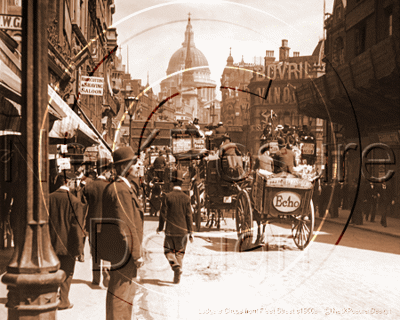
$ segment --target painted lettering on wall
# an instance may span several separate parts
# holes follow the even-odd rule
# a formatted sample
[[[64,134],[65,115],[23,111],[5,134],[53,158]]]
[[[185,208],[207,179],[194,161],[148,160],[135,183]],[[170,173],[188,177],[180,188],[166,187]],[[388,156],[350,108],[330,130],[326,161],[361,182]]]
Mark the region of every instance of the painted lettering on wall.
[[[257,88],[256,93],[259,97],[255,97],[255,104],[261,104],[265,105],[272,104],[276,105],[277,104],[295,104],[296,100],[295,91],[293,87],[286,86],[282,87],[277,87],[271,86],[267,99],[261,97],[265,97],[266,91],[266,87],[261,87]]]

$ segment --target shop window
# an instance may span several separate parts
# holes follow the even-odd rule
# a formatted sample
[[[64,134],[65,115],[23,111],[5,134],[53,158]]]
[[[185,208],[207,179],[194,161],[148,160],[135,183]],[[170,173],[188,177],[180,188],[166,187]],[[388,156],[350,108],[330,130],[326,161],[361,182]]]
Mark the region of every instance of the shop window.
[[[366,27],[365,22],[362,22],[356,26],[355,33],[355,54],[356,56],[364,52],[365,51],[366,35]]]

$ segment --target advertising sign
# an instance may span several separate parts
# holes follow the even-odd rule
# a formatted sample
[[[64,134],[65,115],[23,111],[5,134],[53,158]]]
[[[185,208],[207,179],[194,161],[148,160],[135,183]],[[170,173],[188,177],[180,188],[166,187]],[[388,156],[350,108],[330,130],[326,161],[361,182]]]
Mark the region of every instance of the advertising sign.
[[[301,201],[300,196],[296,193],[285,191],[281,192],[279,192],[274,196],[273,201],[273,205],[275,209],[281,212],[287,213],[288,212],[292,212],[298,209],[301,203]]]
[[[71,169],[70,160],[70,158],[58,158],[57,161],[58,171],[61,172],[64,170],[68,170]]]
[[[193,148],[196,149],[205,149],[205,139],[203,138],[194,138],[193,141]]]
[[[7,30],[22,30],[22,18],[21,16],[2,14],[0,14],[0,29]]]
[[[174,154],[177,153],[185,152],[191,149],[191,139],[190,137],[188,138],[177,138],[172,140],[172,151]]]
[[[103,91],[104,79],[100,77],[96,77],[82,76],[81,78],[80,89],[80,93],[86,95],[96,95],[101,96],[103,95]]]

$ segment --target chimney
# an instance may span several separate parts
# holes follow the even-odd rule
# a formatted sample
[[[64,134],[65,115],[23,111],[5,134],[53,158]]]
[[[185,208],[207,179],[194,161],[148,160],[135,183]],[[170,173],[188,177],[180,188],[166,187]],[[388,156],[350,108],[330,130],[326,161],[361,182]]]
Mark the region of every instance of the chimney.
[[[300,56],[300,52],[293,52],[293,57],[299,57]]]
[[[264,59],[265,61],[265,66],[267,66],[275,61],[274,52],[273,50],[266,50],[266,54]]]
[[[289,54],[290,48],[288,46],[288,40],[284,39],[282,41],[282,45],[279,49],[279,61],[284,61],[289,59]]]

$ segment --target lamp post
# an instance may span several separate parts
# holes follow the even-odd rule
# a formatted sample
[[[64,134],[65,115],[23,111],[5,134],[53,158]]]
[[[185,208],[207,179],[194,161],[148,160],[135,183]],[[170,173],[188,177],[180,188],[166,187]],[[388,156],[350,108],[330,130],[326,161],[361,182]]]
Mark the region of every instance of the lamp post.
[[[58,304],[57,293],[58,287],[65,277],[65,273],[59,269],[60,263],[52,247],[49,234],[48,211],[48,183],[49,179],[48,168],[48,121],[47,116],[48,94],[48,68],[47,57],[48,53],[46,25],[48,4],[48,0],[40,0],[34,1],[22,0],[22,84],[21,88],[22,98],[21,113],[22,117],[20,143],[18,149],[21,155],[17,157],[18,164],[20,196],[16,200],[19,205],[19,210],[14,213],[18,215],[18,221],[15,232],[15,246],[13,255],[7,267],[7,273],[2,277],[2,282],[7,284],[8,294],[7,299],[8,319],[55,319]]]
[[[129,117],[129,146],[131,146],[132,142],[132,118],[134,115],[137,108],[137,105],[139,100],[137,97],[129,96],[125,98],[125,106],[128,111]],[[136,103],[133,105],[134,101]]]

